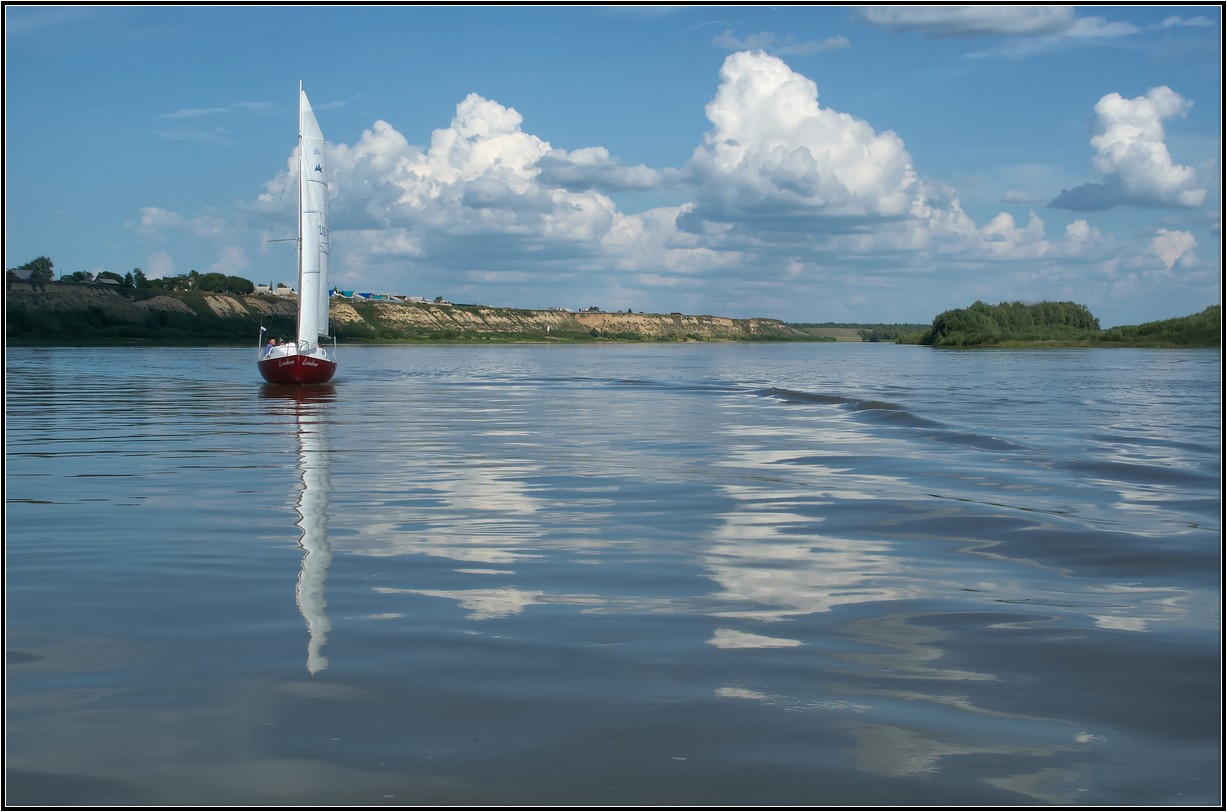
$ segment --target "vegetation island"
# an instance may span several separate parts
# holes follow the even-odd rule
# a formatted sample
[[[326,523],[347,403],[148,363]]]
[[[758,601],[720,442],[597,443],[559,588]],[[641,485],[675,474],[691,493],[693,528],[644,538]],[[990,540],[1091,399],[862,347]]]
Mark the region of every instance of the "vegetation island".
[[[575,311],[563,309],[531,310],[450,303],[445,300],[335,290],[330,306],[331,328],[339,341],[358,343],[465,342],[712,341],[854,341],[917,344],[938,347],[1152,347],[1156,348],[1221,347],[1221,305],[1212,305],[1196,315],[1103,330],[1087,307],[1072,302],[1008,303],[989,305],[981,302],[939,314],[931,324],[883,324],[789,323],[767,318],[733,319],[724,317],[603,311],[596,307]],[[149,280],[138,267],[128,274],[75,272],[55,279],[52,260],[44,256],[6,272],[6,342],[10,345],[255,345],[262,326],[272,335],[293,336],[297,297],[291,288],[262,286],[240,277],[198,272]]]

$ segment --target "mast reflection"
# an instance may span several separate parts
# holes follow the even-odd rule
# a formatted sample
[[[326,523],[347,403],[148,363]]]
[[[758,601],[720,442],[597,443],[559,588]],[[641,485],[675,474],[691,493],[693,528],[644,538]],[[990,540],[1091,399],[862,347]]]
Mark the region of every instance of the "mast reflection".
[[[327,433],[327,420],[336,393],[333,385],[303,386],[264,384],[259,392],[273,413],[293,417],[298,445],[298,475],[301,483],[295,504],[300,534],[298,542],[304,553],[295,590],[296,603],[307,625],[309,637],[306,667],[311,674],[325,670],[329,664],[322,651],[332,625],[326,611],[325,586],[327,572],[332,559],[332,551],[328,536],[328,512],[330,488],[330,456]]]

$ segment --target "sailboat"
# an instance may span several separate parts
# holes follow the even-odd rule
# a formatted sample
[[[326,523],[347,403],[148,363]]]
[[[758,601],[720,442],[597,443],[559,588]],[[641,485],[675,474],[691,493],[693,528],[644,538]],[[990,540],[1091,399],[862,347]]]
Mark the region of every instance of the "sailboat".
[[[275,343],[271,340],[259,350],[258,369],[267,382],[281,384],[316,384],[328,382],[336,372],[335,338],[330,349],[321,344],[321,338],[329,339],[329,289],[328,285],[329,253],[327,165],[325,155],[325,141],[306,94],[300,81],[299,94],[299,150],[298,295],[297,337],[294,343]],[[260,342],[264,340],[262,326]]]

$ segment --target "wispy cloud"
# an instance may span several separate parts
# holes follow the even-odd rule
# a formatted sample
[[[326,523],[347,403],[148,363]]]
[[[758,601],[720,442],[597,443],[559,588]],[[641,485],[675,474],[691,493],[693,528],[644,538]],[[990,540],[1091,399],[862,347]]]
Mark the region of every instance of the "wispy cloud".
[[[1006,43],[996,50],[968,53],[967,58],[1004,57],[1018,58],[1046,52],[1058,47],[1076,45],[1097,45],[1141,33],[1143,29],[1130,22],[1111,20],[1101,16],[1077,16],[1073,6],[985,6],[955,7],[878,7],[866,9],[858,15],[862,21],[891,31],[917,33],[930,39],[1006,39]],[[1166,28],[1184,25],[1200,25],[1210,23],[1204,18],[1185,19],[1171,16],[1161,24],[1151,28]]]
[[[1002,195],[1000,202],[1008,204],[1036,204],[1045,202],[1047,198],[1031,193],[1026,192],[1019,190],[1009,190]]]
[[[4,10],[4,26],[6,39],[10,37],[17,37],[57,31],[65,27],[88,25],[101,18],[106,9],[85,8],[65,5],[53,7],[49,6],[37,7],[9,7]]]
[[[1099,40],[1130,36],[1138,33],[1142,30],[1131,23],[1122,21],[1111,21],[1102,17],[1092,16],[1077,18],[1071,26],[1058,35],[1063,38],[1075,40]]]
[[[1160,30],[1181,27],[1211,27],[1215,25],[1215,22],[1203,16],[1198,16],[1190,18],[1184,18],[1176,16],[1169,16],[1159,23],[1150,27]]]
[[[349,104],[349,100],[334,100],[317,104],[313,102],[312,104],[312,108],[318,111],[340,109],[345,107]],[[359,95],[355,100],[360,97]]]
[[[714,47],[729,51],[758,50],[778,55],[797,56],[808,56],[817,53],[844,49],[851,47],[850,41],[842,35],[820,40],[797,41],[791,36],[781,39],[771,32],[762,32],[741,37],[735,35],[731,28],[713,38],[712,43]]]
[[[153,132],[155,136],[169,140],[192,143],[217,145],[233,143],[230,130],[219,125],[204,127],[186,124],[182,126],[158,129]],[[257,112],[274,107],[273,103],[260,101],[236,102],[230,106],[216,107],[186,108],[154,116],[155,121],[184,121],[204,119],[216,116],[227,116],[237,112]]]
[[[274,108],[276,105],[268,101],[244,101],[234,103],[227,106],[186,108],[153,116],[157,120],[172,119],[183,119],[198,118],[217,115],[227,115],[239,111],[261,111]],[[331,106],[343,106],[344,102],[334,104]]]
[[[224,144],[232,142],[229,131],[221,127],[215,127],[210,129],[188,129],[184,128],[155,130],[155,135],[161,138],[185,142],[193,142],[205,144]]]
[[[1074,8],[1066,6],[984,6],[870,7],[859,12],[858,18],[870,24],[895,31],[912,31],[931,38],[1027,36],[1053,35],[1066,30],[1076,23]]]
[[[172,112],[154,116],[155,119],[175,119],[194,118],[222,114],[228,114],[232,112],[231,108],[223,107],[215,107],[211,108],[188,108]]]

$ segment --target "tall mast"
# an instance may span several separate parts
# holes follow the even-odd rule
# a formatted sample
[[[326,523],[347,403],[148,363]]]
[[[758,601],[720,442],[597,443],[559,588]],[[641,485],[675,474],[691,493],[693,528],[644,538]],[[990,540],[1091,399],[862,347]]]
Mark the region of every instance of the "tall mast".
[[[303,204],[306,173],[305,145],[303,136],[302,113],[303,84],[300,79],[298,97],[298,125],[299,133],[298,137],[299,157],[298,204],[297,268],[298,284],[298,314],[296,324],[297,337],[301,340],[302,326],[302,318],[304,310],[303,264],[304,208]]]

